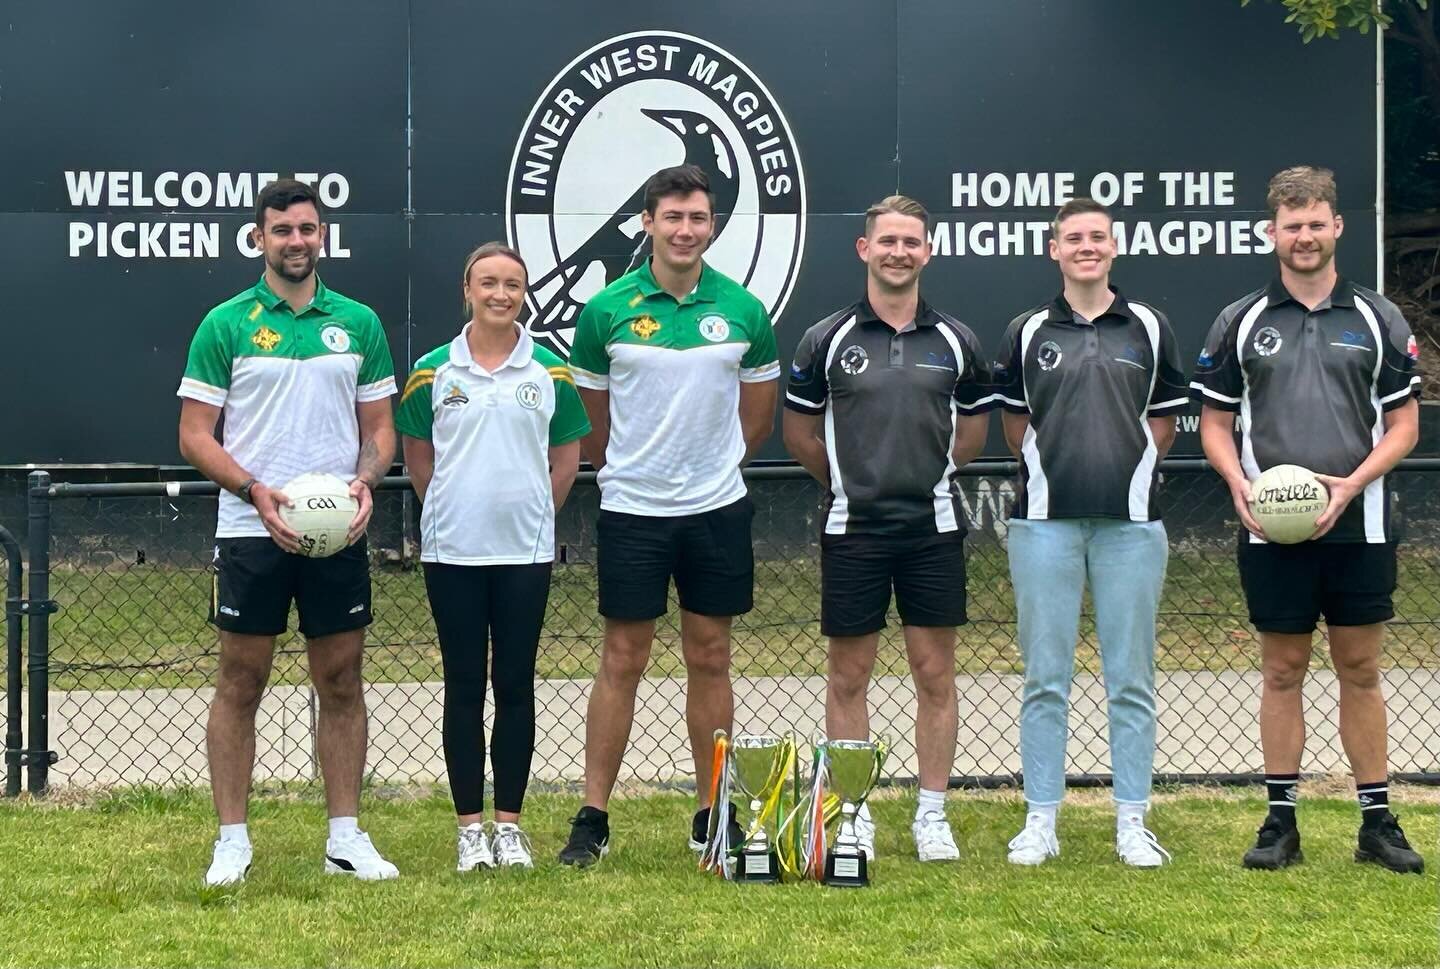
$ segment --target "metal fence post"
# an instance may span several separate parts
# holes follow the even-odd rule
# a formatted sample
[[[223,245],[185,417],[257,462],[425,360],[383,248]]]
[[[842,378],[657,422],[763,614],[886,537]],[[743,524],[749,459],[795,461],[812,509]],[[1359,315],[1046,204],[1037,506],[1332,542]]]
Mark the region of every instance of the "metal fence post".
[[[7,703],[4,759],[6,767],[5,797],[17,797],[21,788],[21,762],[23,747],[21,692],[23,688],[21,666],[23,659],[22,645],[23,613],[22,585],[24,567],[19,543],[8,530],[0,527],[0,543],[4,548],[8,565],[5,606],[7,629],[7,676],[6,695]]]
[[[49,748],[48,724],[49,646],[49,616],[57,607],[49,597],[51,501],[49,492],[51,480],[47,471],[34,471],[29,475],[28,508],[29,581],[28,596],[23,605],[29,620],[28,639],[29,650],[28,661],[29,708],[28,724],[29,746],[23,757],[28,769],[28,790],[33,795],[44,795],[48,786],[48,769],[58,758]]]

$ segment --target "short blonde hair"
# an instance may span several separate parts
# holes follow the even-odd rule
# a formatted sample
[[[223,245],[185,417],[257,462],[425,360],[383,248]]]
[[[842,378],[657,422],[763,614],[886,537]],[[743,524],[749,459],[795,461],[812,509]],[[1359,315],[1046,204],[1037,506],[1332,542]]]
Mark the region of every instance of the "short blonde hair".
[[[930,216],[923,204],[907,196],[896,194],[887,197],[871,205],[865,213],[865,233],[867,237],[872,234],[875,222],[882,214],[897,214],[920,219],[928,233],[930,226]]]
[[[1337,190],[1333,171],[1325,168],[1302,165],[1287,168],[1274,175],[1268,184],[1267,203],[1272,218],[1278,214],[1280,208],[1304,208],[1319,202],[1328,203],[1333,215],[1338,211]]]

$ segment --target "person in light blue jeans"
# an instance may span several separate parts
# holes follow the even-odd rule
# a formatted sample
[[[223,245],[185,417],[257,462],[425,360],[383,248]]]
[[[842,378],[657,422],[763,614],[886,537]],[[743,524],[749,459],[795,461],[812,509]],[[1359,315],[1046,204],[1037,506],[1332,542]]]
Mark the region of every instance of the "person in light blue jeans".
[[[1008,327],[992,373],[1007,442],[1020,460],[1020,487],[1008,530],[1008,549],[1025,675],[1021,720],[1021,748],[1027,811],[1024,829],[1009,843],[1009,861],[1034,866],[1060,854],[1055,822],[1064,791],[1069,697],[1083,592],[1088,581],[1093,598],[1106,688],[1117,820],[1116,851],[1124,864],[1156,868],[1170,857],[1146,825],[1155,743],[1154,658],[1156,617],[1169,547],[1155,499],[1158,463],[1175,437],[1175,416],[1188,405],[1188,392],[1170,324],[1155,307],[1126,298],[1108,282],[1116,247],[1109,211],[1089,198],[1066,202],[1054,220],[1049,251],[1061,270],[1064,291],[1053,300],[1022,313]]]

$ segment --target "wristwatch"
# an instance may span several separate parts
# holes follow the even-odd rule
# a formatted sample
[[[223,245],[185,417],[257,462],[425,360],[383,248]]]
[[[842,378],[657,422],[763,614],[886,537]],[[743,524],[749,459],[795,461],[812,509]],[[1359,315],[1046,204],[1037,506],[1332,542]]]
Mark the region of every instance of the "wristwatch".
[[[253,504],[252,495],[252,489],[257,483],[257,479],[251,477],[238,486],[236,493],[239,498],[248,504]]]

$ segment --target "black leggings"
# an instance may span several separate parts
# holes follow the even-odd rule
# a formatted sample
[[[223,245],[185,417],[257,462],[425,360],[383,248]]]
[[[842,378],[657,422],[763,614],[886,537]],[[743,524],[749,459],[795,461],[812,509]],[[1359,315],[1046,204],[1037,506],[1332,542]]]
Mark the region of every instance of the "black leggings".
[[[494,731],[491,745],[495,810],[520,813],[527,785],[535,737],[535,671],[538,642],[545,614],[551,577],[551,564],[472,566],[423,563],[426,587],[438,634],[444,670],[443,745],[456,815],[479,814],[484,802],[485,735],[483,718],[488,654],[493,644]]]

